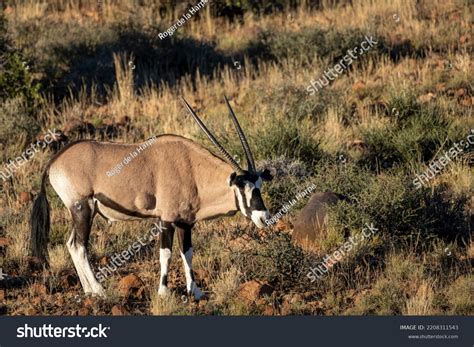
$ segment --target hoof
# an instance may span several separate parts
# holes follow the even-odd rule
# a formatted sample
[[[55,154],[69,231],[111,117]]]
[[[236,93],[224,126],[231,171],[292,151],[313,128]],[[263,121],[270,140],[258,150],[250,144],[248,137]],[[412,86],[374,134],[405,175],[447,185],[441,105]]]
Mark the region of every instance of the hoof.
[[[168,287],[164,286],[160,286],[160,287],[158,291],[158,295],[163,296],[171,295],[170,294],[170,289],[169,291]]]
[[[203,297],[203,294],[201,290],[195,284],[192,289],[188,293],[189,295],[193,295],[195,300],[198,301]]]

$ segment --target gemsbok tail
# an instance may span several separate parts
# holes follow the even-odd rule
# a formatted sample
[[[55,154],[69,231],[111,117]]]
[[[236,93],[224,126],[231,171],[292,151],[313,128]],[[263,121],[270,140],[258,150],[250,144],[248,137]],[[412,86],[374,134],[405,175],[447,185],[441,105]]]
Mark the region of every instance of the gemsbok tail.
[[[30,218],[31,233],[30,246],[32,255],[43,261],[47,264],[48,260],[48,253],[47,246],[49,241],[50,223],[50,210],[46,192],[46,181],[48,174],[47,168],[42,175],[41,190],[33,205]]]

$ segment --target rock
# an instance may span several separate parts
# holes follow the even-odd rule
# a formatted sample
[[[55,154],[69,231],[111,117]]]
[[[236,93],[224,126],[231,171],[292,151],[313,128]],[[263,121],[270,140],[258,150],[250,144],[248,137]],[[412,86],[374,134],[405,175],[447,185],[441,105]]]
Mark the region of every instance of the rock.
[[[256,280],[252,280],[242,284],[239,288],[238,293],[239,297],[245,301],[249,304],[254,302],[265,295],[272,295],[274,288],[266,282],[261,282]]]
[[[10,243],[10,242],[7,238],[3,237],[0,237],[0,247],[5,247],[9,245]]]
[[[466,91],[465,89],[462,88],[458,89],[455,93],[455,94],[457,97],[461,97],[465,95]]]
[[[123,296],[127,297],[131,294],[133,289],[139,289],[142,285],[141,281],[137,276],[133,274],[129,274],[120,280],[118,287],[120,292]]]
[[[47,288],[44,284],[38,283],[34,283],[30,288],[32,292],[36,295],[46,295],[47,293]]]
[[[86,307],[84,307],[82,308],[77,311],[77,315],[80,316],[88,316],[90,313],[90,309]]]
[[[464,97],[466,98],[462,98],[459,102],[459,104],[465,107],[469,107],[473,105],[474,101],[474,97]]]
[[[268,305],[263,308],[262,315],[267,316],[272,316],[276,315],[276,313],[274,307]]]
[[[437,83],[435,87],[438,92],[442,92],[446,91],[446,83]]]
[[[5,290],[0,290],[0,301],[5,300],[6,297]]]
[[[327,211],[326,206],[333,205],[342,200],[348,199],[342,195],[332,192],[315,192],[311,197],[306,205],[295,217],[293,221],[294,228],[292,236],[293,241],[306,250],[318,250],[319,245],[317,243],[320,239],[320,235],[325,232],[327,225]]]
[[[292,226],[291,227],[290,223],[286,222],[281,219],[279,219],[275,226],[276,230],[281,231],[281,232],[289,230]]]
[[[469,42],[470,36],[466,34],[467,35],[462,35],[459,40],[460,44],[464,44],[468,42]]]
[[[29,316],[33,316],[38,314],[38,312],[36,308],[32,307],[28,308],[26,311],[26,315]]]
[[[25,204],[30,203],[33,199],[33,194],[30,192],[26,192],[24,191],[19,193],[19,200],[20,204]]]
[[[418,101],[422,103],[427,103],[431,101],[436,98],[436,95],[432,93],[429,93],[422,95],[418,97]]]
[[[94,300],[92,298],[88,297],[84,300],[84,302],[83,303],[85,308],[92,308],[90,307],[94,306]]]
[[[107,265],[109,261],[109,258],[106,256],[104,256],[102,257],[98,260],[98,263],[101,265]]]
[[[130,315],[130,313],[121,305],[117,305],[113,306],[111,311],[113,316],[119,316]]]

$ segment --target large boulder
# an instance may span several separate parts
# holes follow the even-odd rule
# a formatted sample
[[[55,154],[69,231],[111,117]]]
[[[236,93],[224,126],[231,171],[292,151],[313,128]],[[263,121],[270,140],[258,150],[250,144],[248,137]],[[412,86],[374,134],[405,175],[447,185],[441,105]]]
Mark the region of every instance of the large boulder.
[[[299,211],[299,212],[292,221],[294,228],[292,236],[294,242],[301,246],[303,249],[310,250],[318,250],[318,245],[317,243],[320,239],[320,235],[326,231],[327,225],[327,207],[333,205],[342,200],[348,199],[343,195],[332,192],[315,192],[311,197],[305,207]]]

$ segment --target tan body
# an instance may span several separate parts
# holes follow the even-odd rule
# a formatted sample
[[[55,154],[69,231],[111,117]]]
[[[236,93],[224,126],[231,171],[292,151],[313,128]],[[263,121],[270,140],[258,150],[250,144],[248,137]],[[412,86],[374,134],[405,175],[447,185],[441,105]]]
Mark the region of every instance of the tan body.
[[[226,183],[233,170],[228,164],[198,144],[186,138],[174,135],[163,135],[156,138],[155,142],[143,150],[117,173],[109,177],[107,173],[119,164],[140,146],[140,144],[123,144],[86,141],[72,145],[57,157],[49,166],[49,175],[51,184],[68,208],[73,208],[77,202],[92,197],[97,204],[97,211],[112,221],[142,218],[159,218],[168,222],[181,222],[193,224],[197,221],[236,212],[237,208],[232,188]]]

